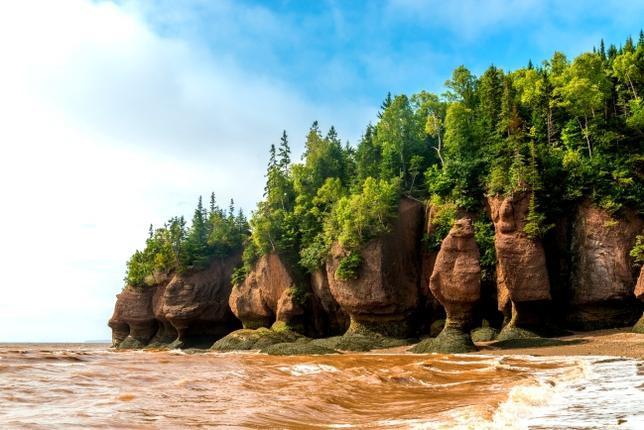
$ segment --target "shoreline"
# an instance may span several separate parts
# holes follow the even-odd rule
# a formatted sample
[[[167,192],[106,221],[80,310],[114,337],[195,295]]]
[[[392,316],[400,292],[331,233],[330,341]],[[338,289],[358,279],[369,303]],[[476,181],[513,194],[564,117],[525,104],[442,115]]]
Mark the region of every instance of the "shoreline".
[[[625,357],[644,360],[644,334],[635,333],[628,328],[607,329],[582,332],[574,332],[570,335],[550,338],[522,339],[517,341],[501,342],[492,341],[488,342],[477,342],[478,351],[464,354],[507,355],[555,356],[598,356]],[[5,347],[25,345],[82,347],[94,347],[103,346],[110,350],[110,345],[101,343],[59,342],[0,342],[0,346]],[[397,347],[371,350],[372,353],[404,354],[413,354],[409,351],[414,345],[406,345]],[[215,352],[204,348],[203,353]],[[147,350],[151,352],[157,352],[162,350]],[[352,351],[341,351],[345,354]]]
[[[632,332],[629,328],[618,328],[580,332],[575,332],[571,335],[551,338],[547,338],[546,341],[554,341],[558,344],[540,346],[500,347],[494,341],[477,343],[480,350],[471,354],[510,355],[557,356],[600,356],[625,357],[639,359],[644,359],[644,335]]]

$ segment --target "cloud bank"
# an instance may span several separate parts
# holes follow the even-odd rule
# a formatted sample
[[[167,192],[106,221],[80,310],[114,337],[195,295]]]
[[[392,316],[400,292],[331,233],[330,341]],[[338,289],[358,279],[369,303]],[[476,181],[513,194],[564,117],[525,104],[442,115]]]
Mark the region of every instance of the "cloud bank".
[[[177,213],[190,217],[198,195],[215,191],[224,205],[232,196],[247,210],[252,209],[262,193],[267,149],[287,128],[298,153],[307,127],[315,118],[323,122],[336,115],[355,138],[371,112],[368,108],[314,106],[285,83],[266,76],[246,73],[231,58],[217,57],[212,52],[176,37],[159,35],[132,9],[112,3],[94,3],[82,0],[50,2],[28,1],[5,3],[0,8],[0,52],[4,55],[0,72],[1,159],[0,180],[4,202],[0,220],[5,232],[0,251],[4,279],[0,303],[0,341],[35,340],[79,340],[108,337],[106,322],[113,305],[113,295],[121,289],[125,261],[134,249],[142,246],[150,221],[158,225]]]

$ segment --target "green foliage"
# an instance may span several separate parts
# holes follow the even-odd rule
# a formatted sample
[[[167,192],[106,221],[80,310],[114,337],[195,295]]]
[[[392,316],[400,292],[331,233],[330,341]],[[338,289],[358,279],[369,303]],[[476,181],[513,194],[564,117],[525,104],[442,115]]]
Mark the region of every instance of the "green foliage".
[[[451,202],[446,202],[436,194],[431,197],[430,204],[432,209],[431,226],[431,233],[425,240],[426,245],[429,250],[438,250],[443,240],[448,234],[456,219],[457,213],[457,207],[455,203]]]
[[[535,240],[543,237],[554,225],[546,225],[545,219],[546,219],[545,215],[537,211],[534,192],[532,194],[530,200],[528,213],[526,217],[526,223],[524,226],[523,230],[529,238]]]
[[[337,240],[345,249],[356,250],[371,239],[388,232],[391,221],[395,216],[399,201],[401,182],[400,178],[394,178],[389,181],[382,179],[367,178],[363,184],[360,192],[345,196],[338,200],[325,225],[325,236],[328,243]]]
[[[488,217],[486,212],[482,212],[480,217],[474,221],[473,225],[474,231],[474,238],[479,248],[480,256],[481,278],[484,280],[493,280],[494,270],[496,262],[496,253],[494,243],[495,234],[494,230],[494,226],[492,222]]]
[[[356,280],[359,276],[359,271],[362,264],[362,258],[359,252],[352,251],[347,255],[340,260],[338,267],[335,273],[338,278],[346,281],[351,280]]]
[[[249,233],[248,223],[241,210],[235,215],[232,199],[227,213],[216,205],[213,193],[208,211],[204,207],[200,196],[190,228],[186,228],[186,223],[183,217],[173,217],[162,227],[155,230],[150,225],[150,233],[143,251],[136,251],[127,263],[125,281],[128,285],[139,287],[154,285],[158,276],[189,270],[198,270],[206,267],[214,257],[224,258],[240,251]]]
[[[329,251],[329,245],[325,242],[323,237],[317,237],[314,241],[308,245],[304,246],[300,252],[300,264],[310,272],[312,272],[321,267],[326,259]]]
[[[636,263],[640,264],[644,264],[644,235],[637,235],[636,242],[633,248],[630,252],[630,256],[634,259]]]

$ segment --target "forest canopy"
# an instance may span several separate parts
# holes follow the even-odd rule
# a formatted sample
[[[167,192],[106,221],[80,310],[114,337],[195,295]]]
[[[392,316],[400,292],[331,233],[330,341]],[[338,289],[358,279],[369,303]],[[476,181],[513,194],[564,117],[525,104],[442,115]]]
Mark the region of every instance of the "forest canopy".
[[[241,282],[259,256],[272,252],[279,253],[297,274],[304,275],[321,267],[335,241],[348,252],[336,275],[346,279],[356,277],[361,262],[358,250],[372,238],[387,232],[401,196],[431,202],[437,210],[435,237],[425,239],[428,247],[438,247],[459,209],[481,215],[474,224],[483,259],[483,269],[494,264],[493,228],[483,209],[486,196],[529,193],[530,207],[525,233],[534,238],[544,235],[558,216],[587,198],[616,217],[626,207],[642,213],[644,200],[642,144],[644,133],[644,35],[641,31],[637,44],[629,37],[621,47],[603,45],[572,59],[557,51],[549,60],[508,72],[492,66],[477,77],[463,65],[455,69],[440,95],[423,91],[410,96],[388,94],[381,106],[375,123],[367,125],[357,146],[344,145],[333,126],[325,134],[314,121],[306,137],[302,159],[294,163],[286,131],[277,144],[270,147],[264,196],[248,223],[241,212],[223,211],[212,204],[209,210],[204,209],[200,201],[189,229],[182,218],[173,218],[161,228],[152,230],[144,251],[137,251],[128,263],[126,282],[142,286],[155,271],[163,272],[203,267],[210,259],[243,251],[243,266],[235,273],[234,282]]]

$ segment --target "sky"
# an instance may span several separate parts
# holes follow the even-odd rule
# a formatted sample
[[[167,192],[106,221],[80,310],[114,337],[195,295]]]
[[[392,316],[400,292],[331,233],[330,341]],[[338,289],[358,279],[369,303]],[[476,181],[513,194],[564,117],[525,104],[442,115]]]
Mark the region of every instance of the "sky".
[[[306,132],[315,119],[325,129],[334,125],[343,139],[355,144],[387,93],[441,92],[453,68],[463,64],[479,75],[491,64],[508,70],[549,59],[556,49],[571,57],[598,45],[600,39],[619,45],[630,34],[637,38],[644,15],[643,1],[445,0],[320,1],[174,0],[117,1],[59,0],[17,0],[0,2],[0,190],[2,196],[0,254],[0,342],[78,342],[111,338],[107,325],[117,293],[122,289],[125,263],[134,250],[144,245],[149,223],[160,225],[174,214],[190,217],[199,196],[215,192],[222,206],[231,198],[248,213],[261,197],[268,149],[286,129],[296,158],[301,154]]]

